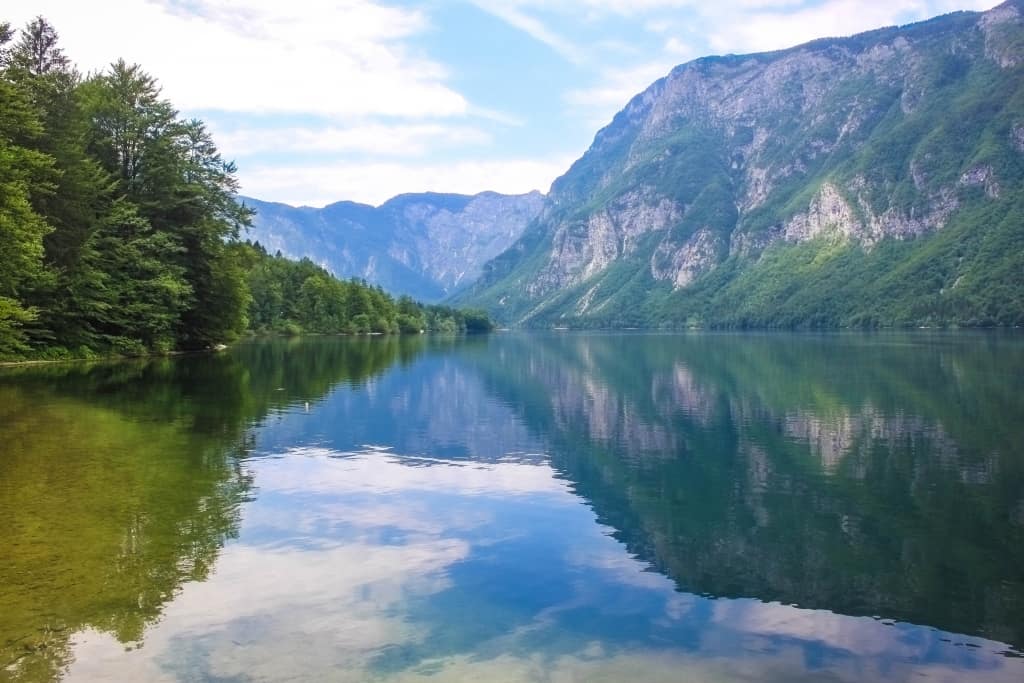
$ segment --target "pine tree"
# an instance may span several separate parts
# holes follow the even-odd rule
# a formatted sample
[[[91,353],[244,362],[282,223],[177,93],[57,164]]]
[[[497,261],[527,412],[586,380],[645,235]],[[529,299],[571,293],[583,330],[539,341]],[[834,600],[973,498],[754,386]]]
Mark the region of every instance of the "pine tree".
[[[38,311],[26,302],[26,294],[44,285],[47,275],[43,262],[43,239],[52,228],[36,209],[35,204],[53,191],[54,163],[52,158],[33,148],[43,133],[43,128],[34,110],[28,93],[4,73],[0,78],[0,265],[0,355],[9,356],[28,351],[26,329],[37,319]],[[5,26],[3,34],[9,38],[9,31]]]
[[[53,192],[39,197],[34,204],[53,228],[44,241],[46,266],[53,272],[48,287],[25,295],[41,310],[37,333],[43,341],[59,340],[62,345],[70,347],[93,346],[101,342],[92,323],[96,316],[96,309],[103,306],[103,288],[96,284],[103,279],[101,274],[87,271],[92,262],[87,253],[97,232],[107,220],[114,200],[112,179],[86,151],[85,144],[89,124],[82,106],[80,91],[81,78],[58,46],[58,33],[41,17],[30,22],[11,51],[7,75],[27,93],[41,120],[43,133],[37,140],[37,148],[53,158],[58,170]]]
[[[239,255],[228,243],[237,239],[240,229],[250,222],[250,212],[234,200],[238,188],[234,165],[223,160],[204,125],[198,121],[180,121],[170,103],[162,99],[156,81],[139,67],[119,60],[108,71],[88,84],[88,105],[94,129],[89,147],[116,178],[127,199],[139,208],[139,215],[174,247],[168,251],[168,264],[175,266],[189,293],[176,326],[177,345],[189,348],[203,348],[236,338],[245,328],[248,297]]]

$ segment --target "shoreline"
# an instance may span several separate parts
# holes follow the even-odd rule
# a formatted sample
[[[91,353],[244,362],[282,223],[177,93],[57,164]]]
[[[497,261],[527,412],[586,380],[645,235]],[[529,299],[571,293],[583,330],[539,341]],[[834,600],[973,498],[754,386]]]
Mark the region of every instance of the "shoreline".
[[[90,358],[83,357],[55,359],[36,359],[9,361],[0,361],[0,368],[73,363],[94,363],[119,362],[137,360],[145,360],[157,358],[165,358],[218,352],[225,349],[206,349],[191,351],[177,351],[127,356],[121,355],[107,355]]]
[[[588,328],[558,327],[498,327],[486,334],[523,332],[532,333],[556,332],[561,333],[606,333],[627,332],[665,334],[705,333],[710,334],[783,334],[811,335],[830,334],[927,333],[993,333],[1020,332],[1023,328],[1019,326],[966,327],[936,327],[916,326],[912,327],[890,327],[863,329],[838,327],[834,328],[791,329],[777,328],[724,328],[702,327],[677,328],[639,327],[594,327]],[[36,359],[0,361],[0,369],[39,365],[119,362],[160,358],[173,358],[190,355],[218,353],[229,350],[232,346],[254,340],[275,338],[286,339],[296,339],[310,337],[376,338],[381,337],[414,337],[438,334],[449,336],[479,336],[478,333],[457,332],[453,333],[424,331],[417,334],[406,334],[364,333],[360,334],[338,333],[308,333],[297,335],[290,335],[278,333],[259,333],[247,334],[232,344],[207,349],[167,352],[128,356],[110,355],[91,358]]]
[[[306,333],[295,335],[271,332],[263,333],[247,333],[231,344],[220,344],[214,347],[205,349],[159,352],[136,355],[102,355],[94,357],[78,357],[49,359],[0,360],[0,369],[26,366],[71,363],[100,363],[178,357],[192,355],[218,353],[228,350],[233,346],[251,340],[276,338],[283,339],[296,339],[308,337],[343,337],[347,338],[408,337],[427,336],[433,334],[469,335],[477,333],[458,332],[454,333],[422,331],[418,333],[387,333],[375,332],[351,334],[342,332],[330,333]]]

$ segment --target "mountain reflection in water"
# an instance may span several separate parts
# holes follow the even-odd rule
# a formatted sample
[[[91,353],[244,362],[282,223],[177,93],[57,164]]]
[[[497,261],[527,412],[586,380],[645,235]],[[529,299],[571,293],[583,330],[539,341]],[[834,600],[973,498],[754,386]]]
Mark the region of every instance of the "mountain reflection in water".
[[[1024,642],[1024,406],[1014,379],[1024,375],[1024,339],[984,335],[725,335],[509,334],[476,339],[320,339],[245,343],[227,354],[136,363],[22,369],[0,373],[0,510],[6,522],[5,556],[0,559],[0,665],[12,680],[540,680],[1022,680],[1024,661],[1013,655]]]

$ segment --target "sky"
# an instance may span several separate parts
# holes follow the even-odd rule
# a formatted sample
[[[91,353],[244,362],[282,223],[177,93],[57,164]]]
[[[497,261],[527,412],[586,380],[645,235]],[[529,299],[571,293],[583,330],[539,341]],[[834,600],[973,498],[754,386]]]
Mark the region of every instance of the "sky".
[[[908,23],[952,11],[991,9],[998,0],[577,0],[205,0],[5,0],[0,19],[19,27],[40,13],[56,27],[66,54],[85,72],[101,70],[119,57],[140,64],[161,82],[165,95],[184,116],[206,120],[223,155],[237,163],[243,193],[260,199],[314,207],[345,199],[376,205],[399,193],[429,191],[471,193],[487,190],[511,193],[546,190],[589,146],[594,136],[628,101],[676,65],[709,54],[745,53],[784,48],[819,37],[846,35],[878,27]]]

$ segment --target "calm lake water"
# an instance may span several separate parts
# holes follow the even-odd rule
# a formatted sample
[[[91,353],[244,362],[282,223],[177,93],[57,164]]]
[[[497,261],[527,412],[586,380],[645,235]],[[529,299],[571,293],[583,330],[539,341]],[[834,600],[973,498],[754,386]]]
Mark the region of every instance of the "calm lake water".
[[[1024,336],[972,334],[790,335],[552,334],[461,339],[411,338],[277,340],[243,344],[223,354],[127,363],[20,368],[0,370],[0,679],[16,681],[788,681],[1023,681],[1024,671]]]

